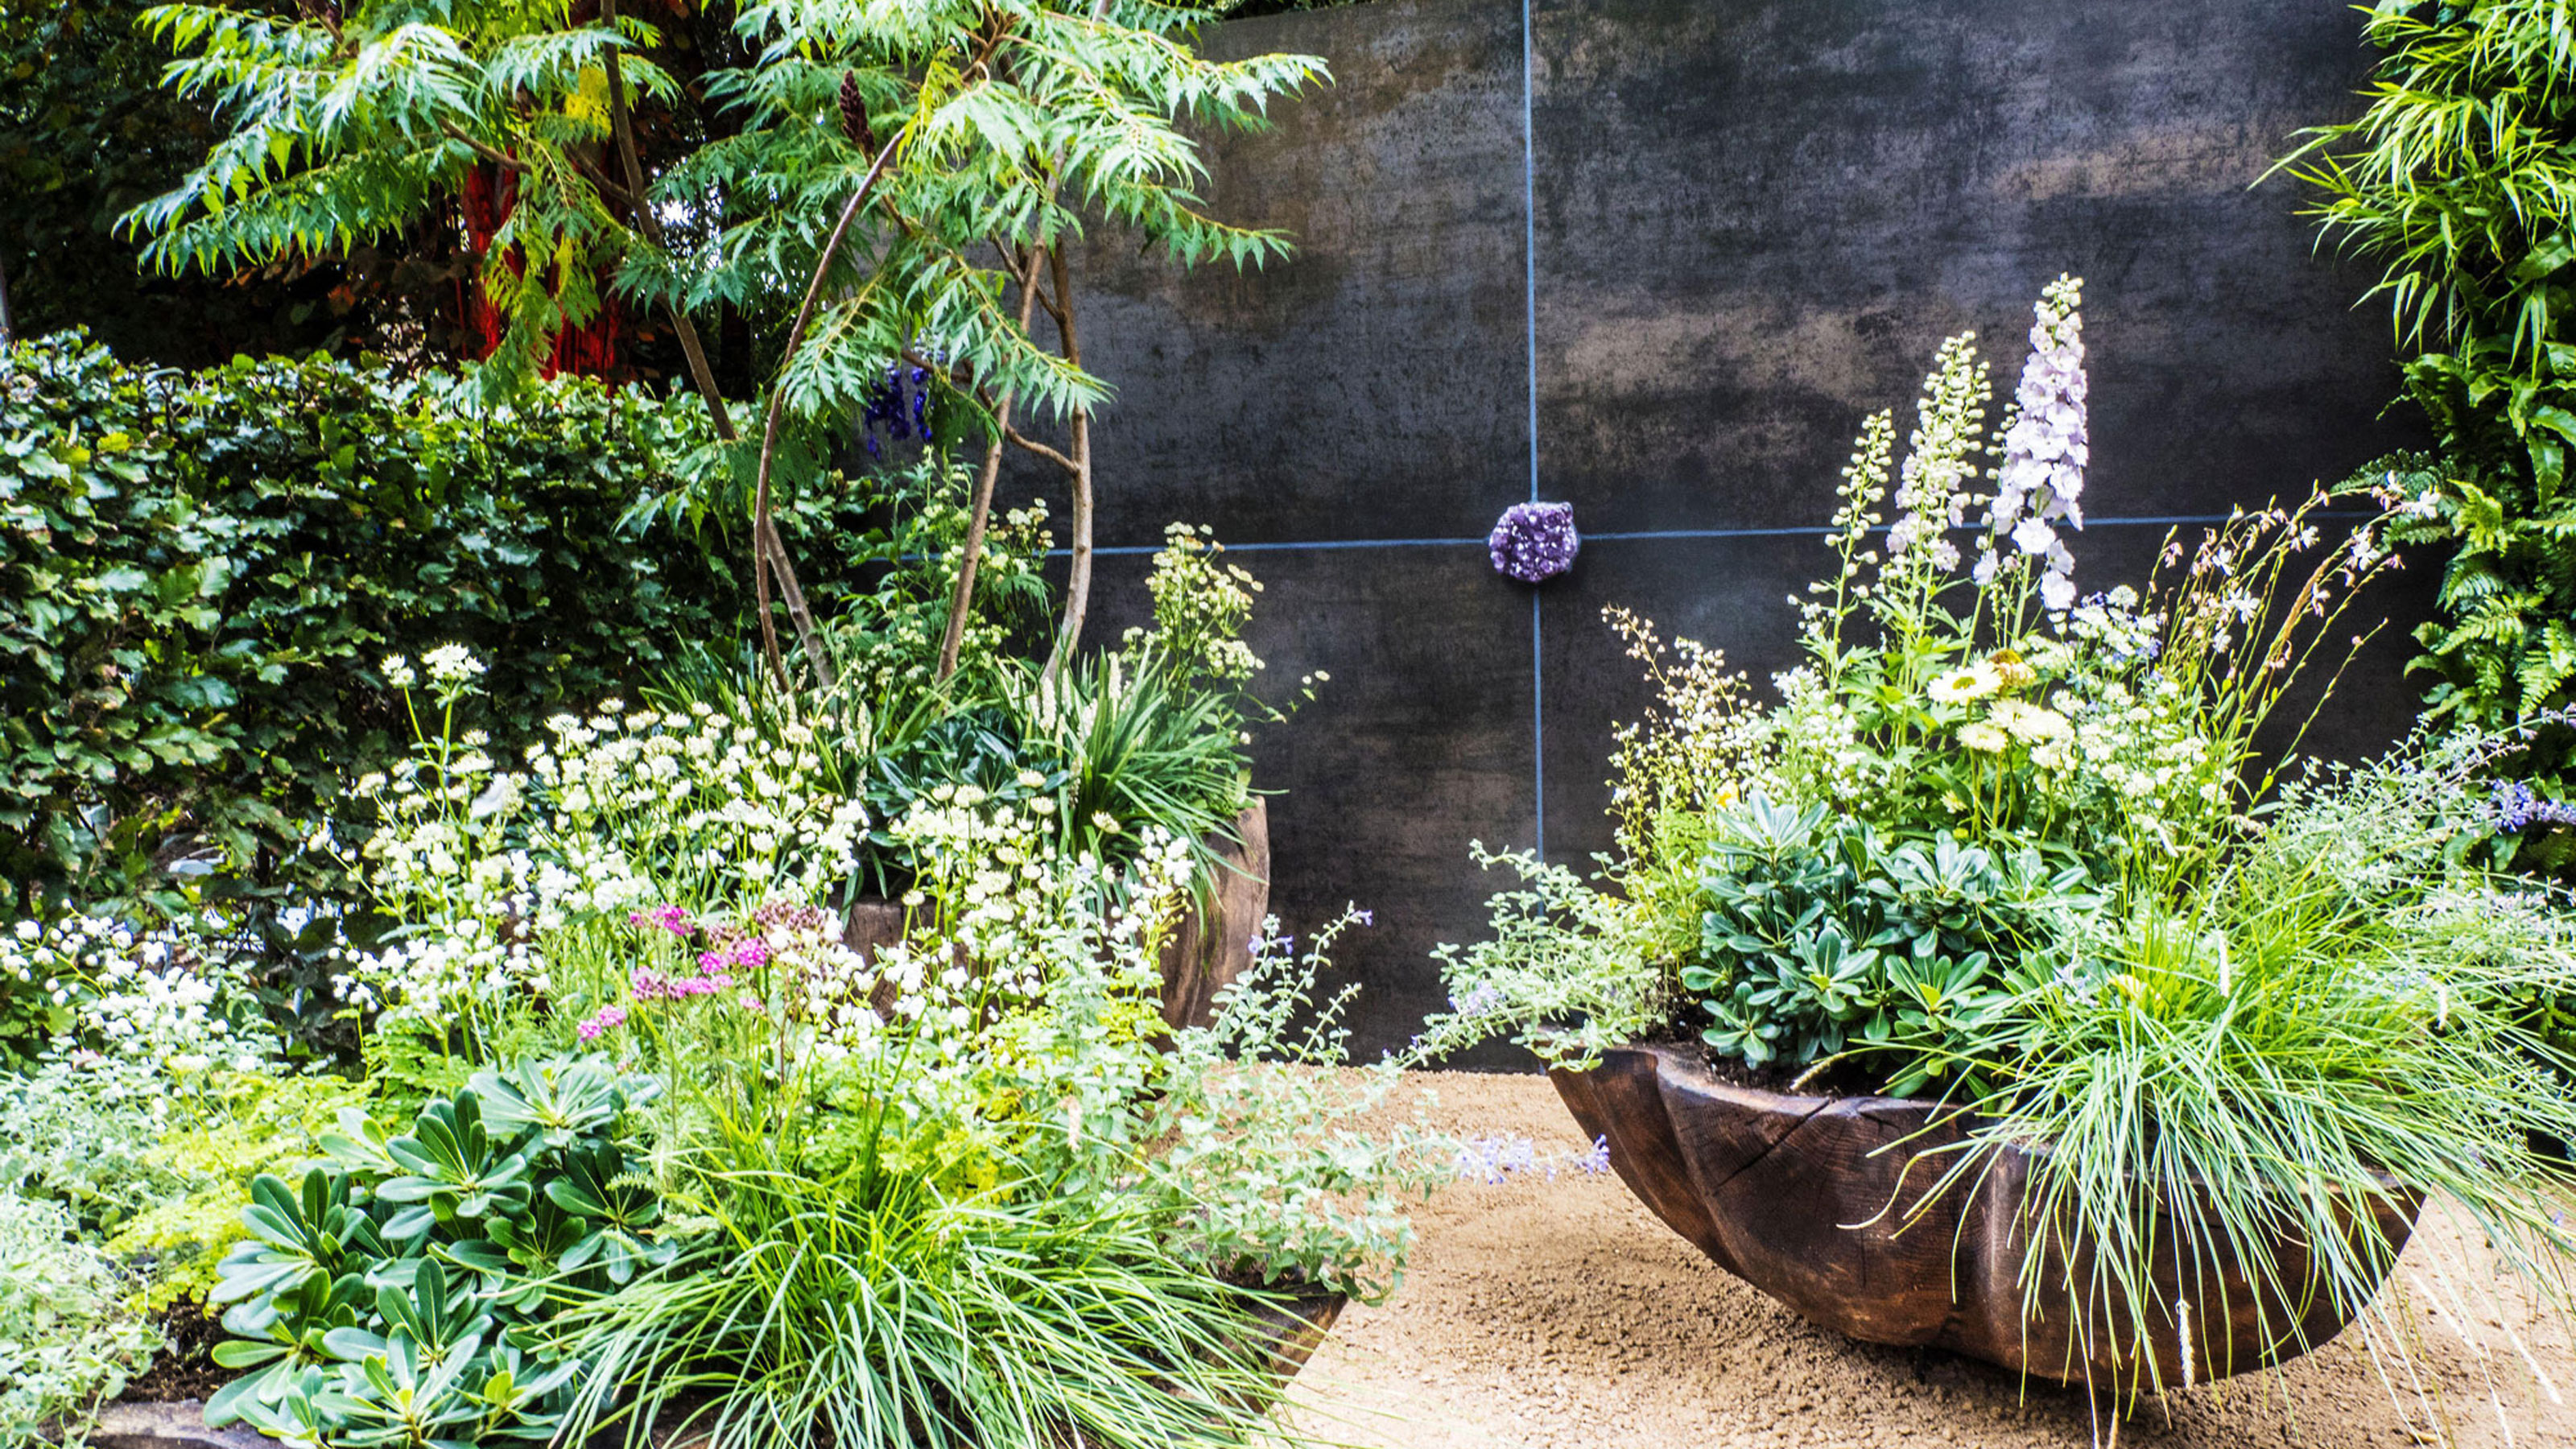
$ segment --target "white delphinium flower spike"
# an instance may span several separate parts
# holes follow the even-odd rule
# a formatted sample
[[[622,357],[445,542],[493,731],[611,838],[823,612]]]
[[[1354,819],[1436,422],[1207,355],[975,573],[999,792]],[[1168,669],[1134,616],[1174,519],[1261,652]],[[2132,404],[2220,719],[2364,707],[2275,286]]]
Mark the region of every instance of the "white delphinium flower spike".
[[[2075,599],[2071,558],[2057,532],[2058,525],[2082,529],[2081,492],[2089,456],[2080,279],[2062,276],[2047,287],[2036,306],[2030,353],[2021,376],[1987,521],[1992,534],[2008,537],[2019,554],[2041,560],[2043,604],[2056,611],[2070,607]]]

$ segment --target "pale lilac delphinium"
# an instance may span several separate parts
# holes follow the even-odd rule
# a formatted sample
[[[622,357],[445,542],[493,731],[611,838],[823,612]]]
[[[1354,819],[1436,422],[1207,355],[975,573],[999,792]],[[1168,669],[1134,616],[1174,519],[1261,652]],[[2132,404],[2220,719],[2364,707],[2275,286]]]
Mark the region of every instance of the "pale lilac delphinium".
[[[2030,334],[2031,349],[2016,392],[2015,414],[2007,431],[1988,521],[1993,536],[2006,537],[2021,556],[2042,561],[2041,597],[2047,608],[2061,611],[2074,604],[2073,559],[2056,528],[2061,524],[2079,530],[2084,526],[2080,500],[2089,457],[2080,280],[2063,275],[2044,290]],[[2005,561],[1999,551],[1989,551],[1977,562],[1976,581],[1989,583]]]
[[[1515,504],[1503,513],[1489,536],[1489,552],[1494,568],[1521,582],[1535,584],[1570,570],[1580,545],[1570,503],[1530,503]]]

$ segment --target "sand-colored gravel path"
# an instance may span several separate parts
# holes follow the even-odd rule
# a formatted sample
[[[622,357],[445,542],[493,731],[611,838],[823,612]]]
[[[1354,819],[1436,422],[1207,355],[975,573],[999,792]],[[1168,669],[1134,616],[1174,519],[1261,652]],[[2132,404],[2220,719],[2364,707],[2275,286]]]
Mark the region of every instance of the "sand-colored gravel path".
[[[2094,1445],[2111,1430],[2074,1394],[1943,1353],[1862,1345],[1811,1327],[1708,1261],[1657,1222],[1614,1178],[1571,1175],[1451,1188],[1416,1214],[1421,1238],[1404,1289],[1386,1306],[1352,1308],[1296,1385],[1299,1424],[1321,1438],[1381,1449],[1706,1449],[1971,1445],[2010,1449]],[[2420,1387],[2394,1399],[2353,1332],[2273,1377],[2187,1391],[2121,1425],[2117,1443],[2166,1449],[2235,1449],[2239,1446],[2576,1446],[2576,1403],[2552,1404],[2554,1394],[2576,1400],[2576,1351],[2525,1307],[2498,1304],[2482,1251],[2464,1251],[2463,1235],[2434,1223],[2409,1248],[2400,1277],[2416,1286],[2402,1320],[2417,1338]],[[1452,1131],[1527,1135],[1545,1152],[1573,1153],[1583,1145],[1544,1078],[1440,1073],[1418,1079],[1438,1100],[1429,1118]],[[2447,1291],[2480,1301],[2445,1310],[2432,1301]]]

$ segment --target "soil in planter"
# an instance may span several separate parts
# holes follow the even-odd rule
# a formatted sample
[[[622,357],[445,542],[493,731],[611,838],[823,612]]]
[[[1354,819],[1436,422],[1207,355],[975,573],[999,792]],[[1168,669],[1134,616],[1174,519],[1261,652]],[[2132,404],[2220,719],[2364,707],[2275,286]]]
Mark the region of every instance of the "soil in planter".
[[[180,1304],[160,1321],[168,1347],[155,1356],[151,1369],[129,1381],[122,1399],[140,1402],[172,1402],[208,1398],[240,1372],[216,1366],[211,1357],[212,1348],[227,1336],[216,1317],[206,1314],[193,1304]]]

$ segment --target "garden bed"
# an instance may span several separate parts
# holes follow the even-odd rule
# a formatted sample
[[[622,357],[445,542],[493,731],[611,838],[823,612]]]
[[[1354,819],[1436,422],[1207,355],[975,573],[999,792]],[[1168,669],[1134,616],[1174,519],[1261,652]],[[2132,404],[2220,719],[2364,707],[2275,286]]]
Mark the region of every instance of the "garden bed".
[[[1462,1182],[1415,1212],[1421,1236],[1402,1292],[1386,1307],[1351,1307],[1295,1387],[1306,1426],[1325,1437],[1378,1449],[1592,1449],[1788,1449],[1792,1446],[1976,1445],[1981,1449],[2072,1449],[2095,1442],[2083,1393],[2032,1382],[1940,1350],[1873,1347],[1815,1328],[1710,1262],[1660,1223],[1612,1176],[1563,1175],[1490,1186]],[[2152,1402],[2120,1432],[2121,1444],[2206,1449],[2277,1445],[2336,1449],[2438,1442],[2490,1446],[2546,1444],[2576,1433],[2576,1407],[2550,1407],[2503,1330],[2509,1322],[2562,1393],[2576,1387],[2576,1348],[2526,1311],[2449,1316],[2476,1337],[2474,1347],[2438,1313],[2420,1307],[2406,1318],[2422,1339],[2419,1369],[2447,1401],[2450,1436],[2418,1439],[2380,1383],[2354,1334],[2265,1377],[2174,1395],[2171,1426]],[[1420,1079],[1439,1096],[1430,1120],[1457,1133],[1528,1136],[1543,1157],[1581,1149],[1576,1127],[1544,1077],[1438,1073]],[[2437,1262],[2460,1263],[2454,1281],[2484,1283],[2484,1253],[2464,1253],[2464,1237],[2431,1208],[2398,1273],[2410,1285],[2433,1282]]]

